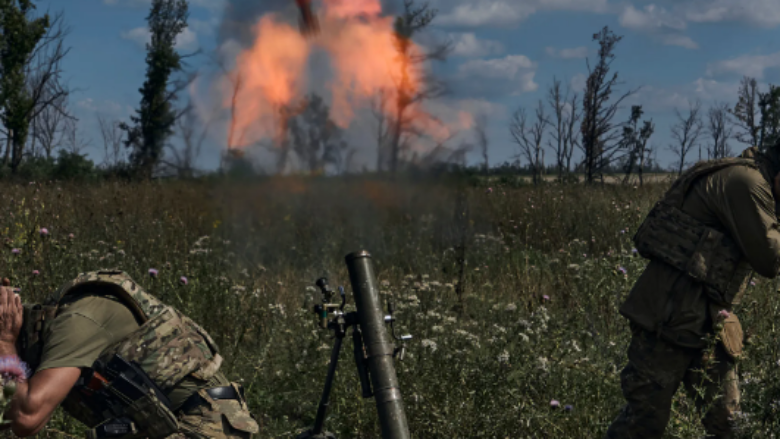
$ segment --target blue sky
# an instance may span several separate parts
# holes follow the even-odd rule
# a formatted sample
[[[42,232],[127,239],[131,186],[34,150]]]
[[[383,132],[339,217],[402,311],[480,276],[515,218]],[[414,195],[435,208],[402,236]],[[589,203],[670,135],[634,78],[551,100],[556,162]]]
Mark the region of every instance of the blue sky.
[[[617,58],[613,65],[625,83],[620,90],[643,87],[626,105],[641,104],[645,109],[645,117],[656,121],[656,133],[650,141],[662,163],[669,163],[673,156],[663,149],[670,143],[670,127],[674,120],[674,108],[686,109],[689,101],[699,99],[705,108],[716,102],[735,103],[738,81],[745,74],[757,77],[762,84],[780,82],[780,8],[775,0],[455,0],[430,0],[439,11],[432,34],[438,38],[451,38],[455,43],[455,53],[436,70],[452,85],[453,93],[433,107],[435,111],[457,106],[488,114],[491,164],[503,162],[518,152],[508,133],[508,118],[519,107],[532,108],[545,93],[554,75],[580,92],[586,71],[585,56],[594,57],[597,47],[590,37],[606,25],[624,37],[616,49]],[[68,40],[71,49],[64,66],[70,85],[78,91],[71,96],[71,107],[80,120],[80,130],[91,143],[89,154],[96,160],[102,159],[102,143],[95,119],[97,114],[125,121],[137,104],[145,70],[143,45],[149,0],[53,0],[38,3],[40,10],[62,10],[72,30]],[[192,0],[189,30],[180,40],[181,51],[188,52],[201,48],[207,55],[228,41],[219,28],[227,3],[252,10],[243,17],[250,23],[261,13],[280,8],[291,12],[283,0]],[[214,167],[220,148],[220,138],[211,138],[200,156],[200,166]],[[208,64],[206,55],[191,59],[193,68]],[[732,147],[735,151],[744,147],[733,139]],[[384,0],[392,8],[394,0]]]

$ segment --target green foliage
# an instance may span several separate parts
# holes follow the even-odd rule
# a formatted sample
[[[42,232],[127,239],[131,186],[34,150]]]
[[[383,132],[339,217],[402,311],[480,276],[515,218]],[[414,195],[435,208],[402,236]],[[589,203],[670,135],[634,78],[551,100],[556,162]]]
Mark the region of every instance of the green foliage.
[[[95,178],[94,168],[94,164],[91,160],[87,159],[85,154],[80,154],[60,149],[57,158],[56,164],[52,170],[52,177],[57,180],[83,180]]]
[[[139,91],[142,95],[140,106],[131,118],[133,126],[123,123],[120,127],[128,133],[125,145],[133,149],[130,158],[140,178],[150,179],[155,166],[162,156],[166,141],[173,132],[173,127],[177,114],[171,103],[176,99],[176,90],[169,90],[169,82],[172,74],[181,70],[181,57],[175,49],[176,37],[187,27],[188,5],[186,0],[153,0],[150,12],[147,18],[151,35],[151,42],[147,44],[147,64],[146,79]]]
[[[307,99],[307,104],[303,112],[289,120],[289,129],[292,137],[293,149],[306,169],[311,173],[320,172],[324,169],[325,165],[330,165],[340,172],[344,167],[344,158],[343,154],[347,147],[346,142],[342,140],[343,130],[334,123],[330,116],[330,109],[319,95],[312,93]]]
[[[780,87],[770,84],[768,92],[760,94],[758,105],[760,110],[761,119],[760,130],[760,144],[762,149],[777,146],[780,141]]]
[[[3,32],[0,36],[0,92],[0,108],[2,108],[2,122],[10,136],[10,166],[14,171],[22,161],[22,152],[26,143],[35,100],[27,86],[27,76],[26,67],[34,50],[50,25],[48,13],[35,19],[30,17],[36,6],[30,0],[0,0],[0,28]],[[7,164],[8,157],[3,157],[3,164]]]

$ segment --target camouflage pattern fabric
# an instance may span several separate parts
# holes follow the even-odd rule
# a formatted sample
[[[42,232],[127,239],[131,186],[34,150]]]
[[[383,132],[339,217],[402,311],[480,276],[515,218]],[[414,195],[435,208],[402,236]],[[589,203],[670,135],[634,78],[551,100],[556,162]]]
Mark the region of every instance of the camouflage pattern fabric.
[[[67,283],[51,298],[50,302],[58,303],[70,294],[87,285],[105,285],[134,311],[138,312],[143,325],[128,337],[110,346],[100,354],[99,359],[106,361],[117,354],[129,361],[135,361],[164,392],[190,373],[198,379],[209,380],[220,367],[223,358],[218,354],[218,348],[211,338],[201,327],[172,307],[166,305],[137,285],[126,273],[117,270],[86,273]]]
[[[685,349],[665,342],[632,324],[633,337],[628,352],[629,362],[621,373],[621,386],[627,403],[606,433],[606,439],[661,439],[671,416],[672,398],[682,384],[699,409],[706,411],[702,421],[709,438],[722,439],[733,438],[735,433],[734,415],[739,409],[740,396],[738,386],[736,366],[719,343],[709,355],[705,350]]]
[[[107,361],[117,353],[125,359],[138,363],[156,385],[165,392],[170,390],[185,377],[193,377],[200,380],[207,381],[216,376],[222,362],[217,346],[208,334],[196,323],[172,307],[166,305],[140,287],[126,274],[120,271],[101,271],[82,274],[76,279],[67,283],[48,300],[49,306],[56,306],[85,287],[105,286],[135,313],[141,325],[139,329],[102,351],[98,360]],[[212,400],[202,388],[199,392],[207,403],[195,409],[193,413],[181,413],[177,414],[178,432],[170,438],[247,438],[260,430],[257,423],[251,416],[244,400]],[[62,405],[66,411],[77,419],[91,427],[106,419],[101,414],[87,412],[77,399],[78,392],[72,392]],[[167,421],[164,416],[147,422],[134,418],[140,430],[152,434],[148,429],[159,420],[163,426]],[[145,408],[144,413],[156,413]]]
[[[638,253],[645,258],[659,260],[685,273],[708,286],[708,294],[713,302],[729,309],[732,305],[738,304],[749,282],[753,272],[737,244],[726,234],[721,231],[705,225],[682,210],[682,204],[686,194],[693,183],[702,177],[727,167],[741,165],[758,169],[758,165],[751,159],[737,158],[729,158],[699,163],[682,175],[672,186],[661,201],[656,204],[633,237]]]
[[[198,393],[207,403],[179,415],[178,421],[180,430],[175,434],[168,437],[168,439],[205,439],[209,438],[222,439],[248,439],[259,432],[258,424],[251,415],[244,400],[213,400],[205,390],[200,390]],[[230,384],[238,391],[238,386],[234,383]]]

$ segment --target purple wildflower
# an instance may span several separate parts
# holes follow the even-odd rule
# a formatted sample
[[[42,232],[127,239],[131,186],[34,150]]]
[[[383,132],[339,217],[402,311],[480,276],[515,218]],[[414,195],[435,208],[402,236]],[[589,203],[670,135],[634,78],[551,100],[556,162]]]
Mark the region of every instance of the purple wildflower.
[[[728,311],[724,309],[718,312],[718,317],[724,320],[728,318],[730,315],[729,311]]]
[[[181,276],[179,280],[181,284],[185,286],[188,285],[188,281],[187,277],[183,276]]]
[[[11,250],[12,254],[17,255],[21,253],[21,250],[17,248],[15,248]]]
[[[490,187],[486,189],[486,193],[489,194],[493,192],[493,188],[491,187]]]
[[[156,278],[158,274],[158,270],[153,268],[151,268],[148,271],[148,273],[152,278]]]
[[[39,270],[33,270],[32,273],[34,276],[38,276],[40,274]]]
[[[627,275],[627,271],[624,267],[620,266],[618,269],[618,271],[620,271],[623,275]]]
[[[554,409],[555,409],[559,408],[560,404],[560,402],[556,400],[551,400],[550,403],[550,407]]]
[[[41,228],[39,231],[40,235],[42,236],[46,236],[50,233],[49,232],[47,228]]]
[[[632,248],[632,254],[637,254],[638,252],[639,251],[635,248]]]
[[[68,236],[69,239],[72,240],[76,237],[75,236],[73,233],[70,233]]]
[[[543,295],[542,297],[543,301],[550,301],[550,296],[548,295]]]
[[[22,383],[30,374],[30,370],[26,363],[20,360],[18,356],[12,355],[14,356],[8,356],[0,357],[0,375],[2,378],[4,384],[12,381]]]
[[[569,412],[573,411],[573,405],[565,405],[564,408],[565,411]]]
[[[751,286],[755,286],[756,285],[755,281],[751,280],[750,283]]]

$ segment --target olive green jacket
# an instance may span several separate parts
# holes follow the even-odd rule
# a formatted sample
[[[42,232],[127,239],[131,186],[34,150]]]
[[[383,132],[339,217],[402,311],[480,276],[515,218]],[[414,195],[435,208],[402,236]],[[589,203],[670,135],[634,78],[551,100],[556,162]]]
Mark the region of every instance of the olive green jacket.
[[[687,214],[707,225],[727,233],[737,243],[748,262],[759,275],[774,279],[780,270],[780,231],[775,211],[775,203],[771,185],[772,173],[766,165],[759,170],[740,165],[735,165],[709,174],[694,183],[685,198],[682,209]],[[680,271],[661,262],[651,260],[620,308],[620,313],[643,329],[660,333],[660,329],[686,341],[678,344],[696,348],[703,336],[712,331],[708,299],[704,291],[704,286]]]

